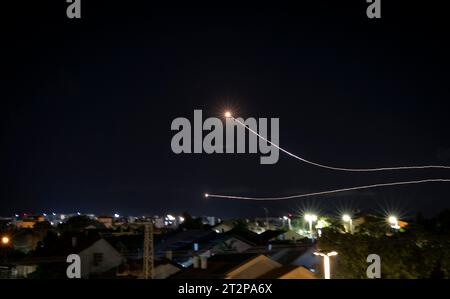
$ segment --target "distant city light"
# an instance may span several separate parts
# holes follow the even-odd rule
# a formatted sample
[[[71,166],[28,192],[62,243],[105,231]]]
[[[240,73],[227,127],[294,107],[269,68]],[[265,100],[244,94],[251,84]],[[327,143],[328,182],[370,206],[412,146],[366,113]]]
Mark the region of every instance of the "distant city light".
[[[169,221],[174,221],[175,219],[175,217],[170,214],[169,215],[168,213],[167,218]]]
[[[179,216],[179,220],[181,223],[184,222],[185,218],[181,216]]]
[[[226,117],[224,118],[228,118],[232,117],[232,115],[230,111],[226,111],[224,115]]]
[[[207,193],[204,194],[205,198],[206,198],[210,195]]]
[[[114,216],[115,218],[119,218],[121,216],[119,214],[115,213]]]
[[[56,216],[56,213],[53,212],[52,215],[55,216]]]
[[[344,222],[350,222],[352,220],[350,216],[348,214],[344,214],[342,218]]]

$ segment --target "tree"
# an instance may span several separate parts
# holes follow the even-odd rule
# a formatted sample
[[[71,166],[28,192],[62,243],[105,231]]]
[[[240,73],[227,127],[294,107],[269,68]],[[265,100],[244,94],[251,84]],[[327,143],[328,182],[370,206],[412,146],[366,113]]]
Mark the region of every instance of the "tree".
[[[99,229],[104,229],[105,227],[104,225],[97,221],[86,216],[82,215],[80,216],[75,216],[68,219],[66,223],[60,224],[58,228],[62,231],[78,232],[83,230],[87,227],[89,226],[93,226]]]
[[[187,212],[183,212],[182,215],[184,219],[183,223],[180,226],[180,228],[189,229],[200,229],[204,227],[201,218],[194,218]]]

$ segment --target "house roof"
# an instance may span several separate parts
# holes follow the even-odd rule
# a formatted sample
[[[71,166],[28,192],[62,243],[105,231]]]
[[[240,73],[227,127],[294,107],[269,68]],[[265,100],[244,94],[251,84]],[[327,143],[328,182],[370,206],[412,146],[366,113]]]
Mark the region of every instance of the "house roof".
[[[219,240],[221,236],[215,232],[209,229],[199,229],[195,230],[191,230],[179,231],[173,233],[169,233],[161,236],[159,240],[154,243],[156,243],[155,248],[158,255],[162,254],[166,251],[170,250],[175,251],[189,251],[193,250],[193,244],[198,242],[200,249],[208,247],[207,243],[208,244],[214,243]]]
[[[211,279],[215,279],[224,278],[226,275],[228,273],[242,265],[260,256],[259,254],[251,253],[240,253],[236,254],[222,254],[213,256],[208,258],[207,265],[207,269],[195,269],[192,267],[175,275],[174,278],[179,279]]]
[[[274,230],[268,230],[260,234],[258,234],[249,230],[235,229],[233,229],[225,233],[227,235],[233,235],[242,240],[245,241],[250,244],[255,245],[264,245],[268,244],[270,240],[278,236],[283,233],[284,233],[284,231]]]
[[[286,265],[272,270],[257,278],[260,279],[277,279],[282,277],[283,276],[292,272],[295,272],[294,276],[296,276],[292,278],[305,279],[314,279],[316,278],[312,272],[301,266],[290,265]]]
[[[277,251],[270,255],[271,259],[272,259],[280,263],[280,264],[287,265],[293,262],[301,256],[305,254],[311,247],[311,245],[306,245],[308,246],[297,246],[289,248],[285,248],[281,250]]]
[[[97,232],[93,231],[84,231],[86,232],[72,233],[65,233],[52,243],[45,244],[44,248],[38,248],[32,257],[66,256],[73,253],[78,253],[89,247],[96,242],[102,238]],[[75,241],[75,243],[72,242]]]

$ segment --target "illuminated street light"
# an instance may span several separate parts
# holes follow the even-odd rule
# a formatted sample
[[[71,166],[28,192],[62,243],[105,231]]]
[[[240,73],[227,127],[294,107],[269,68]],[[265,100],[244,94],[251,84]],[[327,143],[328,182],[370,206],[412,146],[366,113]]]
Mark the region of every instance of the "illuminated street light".
[[[204,194],[205,198],[208,198],[209,195],[210,194],[206,193]]]
[[[396,229],[400,229],[400,226],[399,226],[397,217],[393,216],[389,216],[388,221],[389,225],[390,223],[391,228]]]
[[[311,214],[306,214],[305,213],[304,218],[309,224],[309,230],[312,238],[312,223],[316,221],[317,221],[318,218],[317,215]]]
[[[225,118],[231,118],[232,116],[231,112],[227,111],[224,113]]]
[[[331,274],[330,265],[330,257],[332,256],[336,256],[338,253],[335,251],[333,251],[326,254],[318,252],[314,252],[314,255],[321,256],[323,257],[324,265],[324,278],[326,279],[330,279],[331,277],[330,272]]]
[[[351,216],[347,214],[344,214],[342,218],[342,219],[344,222],[348,222],[349,224],[349,232],[352,233],[353,233],[353,229],[352,220]]]
[[[10,238],[6,236],[3,236],[1,240],[2,245],[8,245],[10,242]]]

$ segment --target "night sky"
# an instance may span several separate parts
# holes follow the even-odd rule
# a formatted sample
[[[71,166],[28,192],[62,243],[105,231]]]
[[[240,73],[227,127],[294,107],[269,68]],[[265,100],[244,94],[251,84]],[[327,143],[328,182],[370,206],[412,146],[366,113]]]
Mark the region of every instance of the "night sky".
[[[409,216],[418,211],[432,214],[450,206],[450,183],[383,188],[300,200],[271,203],[261,203],[204,199],[204,192],[250,196],[277,196],[401,180],[429,178],[450,178],[450,171],[443,170],[352,174],[317,169],[281,154],[277,165],[259,165],[260,154],[174,154],[171,150],[171,121],[178,116],[193,119],[193,109],[202,109],[205,117],[221,117],[225,109],[233,111],[235,116],[280,118],[280,145],[307,159],[341,167],[374,167],[431,164],[450,165],[449,68],[450,64],[448,40],[450,24],[446,9],[423,2],[382,0],[382,20],[370,20],[365,15],[366,0],[338,1],[217,1],[197,2],[141,1],[132,5],[127,1],[82,1],[82,20],[66,18],[66,1],[21,1],[13,7],[2,8],[1,119],[2,123],[0,216],[21,212],[80,212],[136,214],[189,212],[194,215],[241,216],[264,216],[264,206],[272,216],[311,206],[330,213],[343,206],[379,211],[392,208]]]

